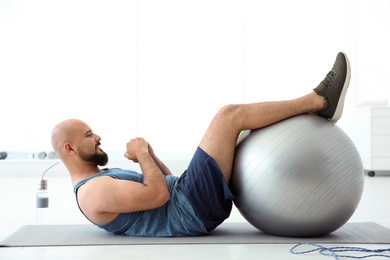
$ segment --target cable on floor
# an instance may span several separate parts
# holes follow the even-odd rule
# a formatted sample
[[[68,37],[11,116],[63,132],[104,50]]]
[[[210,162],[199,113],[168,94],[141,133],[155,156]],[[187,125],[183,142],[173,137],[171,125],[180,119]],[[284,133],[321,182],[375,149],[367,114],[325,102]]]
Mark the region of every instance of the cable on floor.
[[[342,246],[330,247],[326,247],[321,245],[308,242],[301,242],[296,245],[290,249],[290,253],[299,255],[306,254],[318,251],[321,254],[325,256],[333,257],[337,260],[341,258],[363,259],[366,258],[375,257],[390,258],[390,248],[378,249],[370,249],[359,247],[348,247]],[[339,254],[342,253],[348,253],[346,252],[367,253],[363,255],[357,255]],[[312,248],[298,251],[297,248],[304,246],[308,246]],[[384,253],[389,252],[389,255]]]

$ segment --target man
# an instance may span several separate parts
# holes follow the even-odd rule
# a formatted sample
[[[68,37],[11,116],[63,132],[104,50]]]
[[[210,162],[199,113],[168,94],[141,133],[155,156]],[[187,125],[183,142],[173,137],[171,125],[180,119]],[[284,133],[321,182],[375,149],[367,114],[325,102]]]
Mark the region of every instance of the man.
[[[230,215],[234,195],[229,188],[237,138],[242,130],[262,128],[290,117],[306,113],[314,113],[335,122],[341,117],[345,96],[350,80],[350,66],[347,56],[343,53],[339,53],[332,69],[321,83],[309,94],[292,100],[224,106],[218,111],[201,141],[186,171],[179,177],[172,176],[170,171],[156,155],[148,142],[141,138],[136,138],[127,143],[125,157],[130,160],[139,163],[142,173],[117,169],[100,169],[99,166],[104,166],[108,161],[107,155],[100,147],[100,136],[94,133],[88,125],[82,121],[74,119],[64,121],[55,126],[52,132],[52,146],[69,171],[80,210],[92,223],[112,233],[136,236],[181,236],[204,235],[214,229]]]

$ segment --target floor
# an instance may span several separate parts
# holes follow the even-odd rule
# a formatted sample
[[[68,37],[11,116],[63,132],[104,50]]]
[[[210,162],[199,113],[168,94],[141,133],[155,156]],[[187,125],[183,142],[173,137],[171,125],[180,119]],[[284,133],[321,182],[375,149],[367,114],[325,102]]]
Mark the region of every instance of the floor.
[[[168,259],[172,260],[179,259],[236,259],[245,258],[245,260],[258,259],[333,259],[316,253],[304,255],[293,255],[289,252],[294,244],[272,245],[245,245],[233,244],[231,245],[211,245],[139,246],[105,246],[49,247],[0,248],[0,259],[92,259],[96,260],[103,259]],[[39,178],[35,177],[0,177],[0,184],[0,241],[25,224],[36,224],[35,193]],[[374,177],[365,176],[365,188],[362,200],[357,210],[349,222],[357,222],[374,221],[390,229],[390,204],[388,200],[390,196],[390,175],[378,175]],[[50,193],[49,224],[84,224],[88,223],[79,212],[75,202],[69,177],[49,177],[48,182]],[[235,208],[228,222],[240,222],[245,221]],[[353,245],[372,249],[381,248],[389,248],[390,245],[374,245]]]

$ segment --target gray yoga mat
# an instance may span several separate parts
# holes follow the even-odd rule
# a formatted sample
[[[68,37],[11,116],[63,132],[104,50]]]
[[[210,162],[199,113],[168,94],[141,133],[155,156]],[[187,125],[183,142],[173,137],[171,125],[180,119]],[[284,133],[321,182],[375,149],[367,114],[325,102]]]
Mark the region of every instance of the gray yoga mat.
[[[224,223],[210,234],[206,236],[188,237],[133,237],[118,235],[112,235],[92,225],[27,225],[22,227],[1,242],[0,246],[6,247],[37,246],[80,246],[103,245],[151,245],[174,244],[287,244],[305,242],[332,244],[390,244],[390,230],[380,225],[370,222],[364,223],[348,223],[334,232],[324,237],[312,238],[299,238],[281,237],[264,234],[249,224],[247,223]]]

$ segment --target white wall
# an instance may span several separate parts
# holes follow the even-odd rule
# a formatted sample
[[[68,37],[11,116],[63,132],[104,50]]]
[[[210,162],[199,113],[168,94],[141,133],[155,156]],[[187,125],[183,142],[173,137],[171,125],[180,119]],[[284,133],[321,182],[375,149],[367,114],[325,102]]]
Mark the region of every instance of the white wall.
[[[390,60],[390,38],[388,33],[390,24],[390,2],[386,0],[377,0],[371,1],[367,0],[360,1],[359,9],[359,19],[357,45],[357,78],[359,93],[359,102],[366,102],[384,100],[390,102],[390,67],[387,62]]]
[[[370,94],[370,99],[390,98],[387,61],[390,56],[388,37],[390,2],[385,0],[295,0],[260,1],[256,0],[199,0],[195,1],[169,0],[108,1],[84,0],[55,1],[51,0],[0,0],[0,151],[50,151],[50,131],[55,124],[66,118],[79,118],[85,120],[102,138],[102,144],[106,151],[123,151],[127,140],[137,135],[144,136],[159,153],[192,152],[200,140],[213,115],[220,106],[229,103],[250,102],[291,98],[305,93],[319,83],[331,67],[338,50],[348,52],[352,65],[351,88],[345,109],[346,115],[353,114],[355,105]],[[339,123],[348,132],[353,132],[354,123],[344,118]]]

